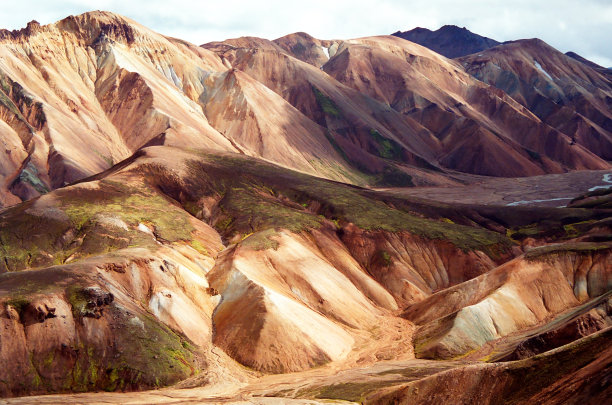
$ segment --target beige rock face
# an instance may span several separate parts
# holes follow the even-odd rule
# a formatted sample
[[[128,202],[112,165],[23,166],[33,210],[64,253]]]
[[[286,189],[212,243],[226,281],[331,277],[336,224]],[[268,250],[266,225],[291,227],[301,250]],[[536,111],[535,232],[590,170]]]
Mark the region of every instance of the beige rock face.
[[[230,138],[239,149],[244,153],[308,172],[326,171],[331,174],[335,172],[334,177],[347,181],[351,180],[342,175],[337,164],[342,158],[325,138],[324,129],[308,118],[267,87],[239,70],[233,69],[219,75],[210,75],[207,81],[208,89],[200,100],[206,115],[214,127]]]
[[[94,12],[75,17],[70,17],[55,24],[3,36],[0,47],[0,69],[2,73],[4,122],[22,139],[22,149],[29,157],[22,160],[24,167],[28,158],[32,167],[12,168],[20,180],[12,188],[14,195],[25,198],[99,172],[130,155],[138,148],[150,142],[205,147],[220,150],[234,150],[229,141],[210,126],[196,102],[202,91],[202,79],[208,73],[225,69],[218,57],[200,48],[163,37],[131,21],[109,13]],[[30,142],[32,137],[41,139],[37,142]],[[12,159],[20,157],[17,150]]]
[[[478,348],[487,342],[542,323],[551,317],[590,299],[602,295],[609,289],[612,258],[608,253],[587,255],[562,253],[536,260],[516,259],[484,275],[434,295],[405,311],[404,316],[422,325],[415,342],[418,354],[425,357],[445,358],[458,356]]]

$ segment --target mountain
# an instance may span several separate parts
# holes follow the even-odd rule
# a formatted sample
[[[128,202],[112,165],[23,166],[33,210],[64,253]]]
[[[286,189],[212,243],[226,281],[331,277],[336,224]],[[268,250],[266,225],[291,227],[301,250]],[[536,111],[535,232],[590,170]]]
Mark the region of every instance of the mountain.
[[[584,149],[568,147],[571,141],[564,135],[544,124],[529,111],[504,94],[463,73],[460,65],[420,46],[392,37],[375,37],[338,42],[331,59],[320,68],[311,65],[275,48],[276,44],[243,39],[203,45],[277,93],[312,120],[327,129],[330,138],[349,163],[358,170],[363,167],[388,169],[390,160],[428,169],[450,169],[475,174],[501,176],[520,176],[562,171],[568,168],[607,168],[607,164]],[[408,172],[414,179],[423,178],[424,174],[412,170]],[[381,157],[389,160],[381,163]]]
[[[574,142],[564,126],[533,104],[526,86],[506,93],[495,75],[479,77],[470,59],[451,60],[420,45],[392,36],[323,41],[299,32],[272,41],[247,36],[198,46],[154,32],[129,19],[107,12],[90,12],[43,27],[33,22],[20,31],[0,31],[0,170],[0,394],[6,403],[326,403],[337,401],[356,403],[602,403],[612,394],[608,381],[612,319],[612,175],[605,154],[606,84],[605,77],[580,61],[549,51],[559,70],[542,54],[535,63],[530,42],[518,42],[499,64],[536,85],[550,74],[549,87],[537,87],[543,99],[557,93],[575,115],[593,126]],[[491,58],[506,43],[482,52]]]
[[[17,202],[97,173],[126,158],[144,145],[159,144],[199,147],[257,155],[304,171],[346,180],[342,172],[350,171],[323,135],[323,130],[263,86],[237,73],[228,75],[222,60],[211,52],[179,40],[164,37],[130,20],[109,13],[96,12],[66,19],[43,28],[33,22],[23,31],[2,33],[1,100],[3,136],[8,146],[2,159],[3,192],[1,201],[5,204]],[[249,117],[249,124],[269,131],[266,135],[238,138],[236,134],[240,129],[217,115],[236,108]],[[232,97],[224,97],[222,107],[213,92],[235,79],[240,83]],[[262,105],[276,105],[273,118],[267,117]],[[287,123],[302,119],[303,125],[285,125],[280,116],[286,117]],[[233,123],[241,121],[240,115],[232,116]],[[216,123],[217,129],[212,126],[208,117]],[[289,143],[281,147],[283,137]],[[267,139],[274,139],[274,145],[268,144]]]
[[[468,73],[481,80],[497,87],[528,108],[544,122],[570,137],[572,146],[581,145],[606,160],[612,159],[612,84],[610,77],[584,63],[560,52],[539,39],[531,39],[505,43],[476,55],[471,55],[458,59]]]
[[[57,190],[0,212],[2,251],[0,290],[3,304],[2,395],[81,390],[135,390],[167,385],[205,375],[204,384],[237,386],[255,377],[238,363],[262,373],[304,372],[313,367],[372,367],[381,359],[403,360],[408,368],[415,357],[445,359],[491,349],[498,357],[510,352],[526,339],[516,335],[543,325],[567,325],[579,341],[587,332],[569,321],[577,316],[594,316],[588,334],[612,325],[607,303],[612,247],[604,236],[610,232],[610,209],[493,207],[448,205],[394,196],[310,176],[239,154],[197,151],[167,146],[141,148],[132,158],[97,176]],[[547,377],[555,381],[575,369],[567,368]]]
[[[398,31],[391,35],[422,45],[448,58],[455,58],[483,51],[492,47],[499,45],[500,43],[490,38],[484,37],[471,32],[464,27],[463,28],[453,25],[445,25],[434,32],[428,29],[419,27],[404,32]]]
[[[248,37],[197,46],[156,33],[128,19],[107,12],[93,12],[63,20],[44,27],[32,22],[24,30],[1,33],[0,106],[5,145],[0,174],[2,180],[1,205],[8,206],[97,173],[148,145],[186,146],[247,154],[315,175],[364,186],[443,184],[469,180],[470,175],[517,176],[562,172],[567,170],[608,168],[609,164],[579,146],[569,148],[571,140],[557,130],[541,123],[532,113],[506,95],[463,74],[461,66],[419,46],[393,37],[381,37],[342,41],[322,41],[298,32],[273,41]],[[367,59],[357,62],[352,56],[358,53]]]

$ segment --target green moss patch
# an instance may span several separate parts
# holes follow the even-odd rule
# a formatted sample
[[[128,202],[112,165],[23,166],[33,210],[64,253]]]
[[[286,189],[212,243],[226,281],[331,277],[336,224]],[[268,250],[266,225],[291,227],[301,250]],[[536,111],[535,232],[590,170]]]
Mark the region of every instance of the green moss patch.
[[[237,233],[244,235],[265,230],[282,228],[298,232],[305,229],[319,228],[326,220],[340,227],[350,222],[365,230],[407,231],[425,238],[447,240],[465,250],[479,249],[495,255],[511,245],[510,240],[504,235],[477,227],[444,222],[427,218],[412,211],[399,200],[389,204],[385,196],[357,187],[317,178],[252,159],[231,155],[219,155],[201,154],[202,158],[189,161],[190,174],[186,187],[193,194],[190,198],[195,202],[204,196],[216,195],[221,197],[219,204],[219,214],[213,223],[216,229],[228,239]],[[304,207],[318,206],[315,212]]]
[[[394,140],[383,137],[377,130],[371,129],[369,133],[372,138],[377,145],[379,156],[386,159],[397,160],[401,159],[402,155],[402,147],[396,142]]]
[[[126,189],[126,185],[108,180],[99,181],[100,189],[96,194],[84,190],[80,195],[71,192],[63,193],[62,208],[66,212],[77,229],[81,228],[97,214],[107,214],[118,217],[129,225],[136,226],[140,223],[149,223],[154,225],[156,235],[167,242],[190,241],[193,228],[189,221],[189,215],[162,195],[143,184],[138,184]]]
[[[162,387],[175,383],[199,372],[194,346],[183,336],[173,331],[150,315],[146,314],[129,314],[113,305],[111,316],[119,318],[124,326],[117,329],[116,343],[120,348],[119,357],[111,359],[100,374],[106,390],[113,391],[119,389],[132,389],[136,386],[143,387]]]
[[[323,93],[318,89],[312,85],[312,90],[315,96],[317,102],[319,106],[325,114],[334,118],[341,118],[341,112],[340,110],[333,100]]]

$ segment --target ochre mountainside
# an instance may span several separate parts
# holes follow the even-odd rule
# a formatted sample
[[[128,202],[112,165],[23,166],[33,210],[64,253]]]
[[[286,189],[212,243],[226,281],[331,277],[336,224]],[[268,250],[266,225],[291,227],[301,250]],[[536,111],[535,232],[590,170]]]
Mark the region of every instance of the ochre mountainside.
[[[562,172],[567,170],[608,168],[607,157],[589,143],[577,142],[555,127],[545,124],[523,105],[498,90],[468,76],[461,65],[413,43],[390,36],[343,41],[320,41],[300,32],[272,41],[248,37],[198,47],[177,39],[164,37],[126,18],[108,12],[91,12],[42,27],[33,21],[24,30],[0,33],[0,107],[3,147],[0,171],[2,182],[1,204],[7,206],[97,173],[126,158],[143,146],[160,144],[236,152],[257,157],[310,174],[360,185],[407,186],[465,181],[465,174],[516,176]],[[604,119],[593,122],[605,129]],[[586,66],[593,77],[602,76]]]
[[[197,46],[153,32],[129,19],[105,12],[91,12],[42,27],[32,22],[24,31],[0,31],[0,137],[6,146],[1,155],[0,272],[0,394],[4,397],[43,394],[63,395],[6,399],[9,403],[81,402],[119,402],[222,402],[287,403],[339,401],[385,403],[600,403],[612,394],[610,382],[612,301],[612,188],[598,185],[561,208],[444,203],[403,194],[398,187],[417,185],[459,185],[491,176],[524,176],[582,169],[610,169],[602,144],[584,142],[606,117],[576,113],[589,122],[602,121],[579,142],[529,105],[528,97],[513,96],[473,76],[461,63],[394,36],[324,41],[299,32],[273,41],[248,37]],[[582,63],[580,69],[597,87],[588,111],[604,105],[607,92],[603,75]],[[592,172],[609,183],[610,172]],[[129,392],[167,387],[173,388],[134,394]]]

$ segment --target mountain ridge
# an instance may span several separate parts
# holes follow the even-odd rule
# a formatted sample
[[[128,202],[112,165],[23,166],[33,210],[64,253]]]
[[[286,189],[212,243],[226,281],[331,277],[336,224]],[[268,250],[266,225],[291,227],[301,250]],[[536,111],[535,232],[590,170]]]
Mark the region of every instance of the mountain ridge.
[[[473,33],[464,27],[461,28],[454,25],[445,25],[434,31],[425,28],[417,27],[411,30],[402,32],[398,31],[390,35],[395,36],[417,43],[433,50],[449,58],[454,58],[471,54],[476,53],[500,44],[501,43],[496,40]]]
[[[610,82],[601,72],[536,40],[508,42],[459,59],[449,59],[421,45],[390,35],[323,41],[300,31],[274,40],[244,37],[198,45],[159,34],[113,12],[90,12],[44,26],[32,23],[20,31],[0,33],[0,156],[0,396],[8,403],[186,402],[327,403],[449,402],[494,404],[600,400],[611,395],[607,372],[612,321],[612,169],[607,153]]]

